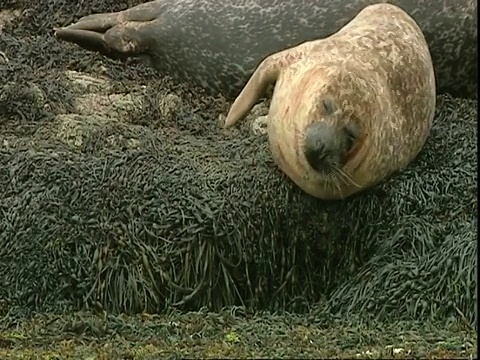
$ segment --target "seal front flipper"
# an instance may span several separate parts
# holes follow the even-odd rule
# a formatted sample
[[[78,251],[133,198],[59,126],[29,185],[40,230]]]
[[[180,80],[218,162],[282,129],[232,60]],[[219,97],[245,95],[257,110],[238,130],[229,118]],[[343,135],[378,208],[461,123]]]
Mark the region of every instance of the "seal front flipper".
[[[264,94],[267,89],[268,85],[275,83],[283,69],[291,64],[302,56],[302,52],[296,52],[296,48],[289,49],[270,55],[263,60],[256,69],[232,105],[229,111],[224,124],[224,128],[228,128],[234,125],[248,113],[253,107],[259,98]]]

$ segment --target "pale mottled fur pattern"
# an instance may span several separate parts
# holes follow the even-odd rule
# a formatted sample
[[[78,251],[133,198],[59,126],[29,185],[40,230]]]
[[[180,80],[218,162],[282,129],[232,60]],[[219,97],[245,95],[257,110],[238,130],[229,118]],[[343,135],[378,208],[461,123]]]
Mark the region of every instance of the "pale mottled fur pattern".
[[[435,77],[429,50],[423,34],[411,17],[398,7],[386,4],[367,6],[349,23],[337,33],[328,38],[304,43],[266,58],[259,67],[244,91],[263,86],[262,81],[277,79],[269,112],[268,134],[273,156],[277,164],[298,186],[311,195],[325,199],[336,199],[346,197],[375,184],[408,165],[422,148],[431,128],[435,107]],[[356,152],[343,169],[348,176],[349,181],[333,181],[330,177],[317,173],[308,165],[302,150],[304,131],[314,121],[333,121],[335,126],[343,126],[349,121],[357,121],[362,131]],[[333,116],[324,116],[319,105],[324,97],[331,97],[338,106],[338,112]],[[240,95],[232,107],[229,120],[234,122],[242,116],[247,108],[240,98],[249,94]]]

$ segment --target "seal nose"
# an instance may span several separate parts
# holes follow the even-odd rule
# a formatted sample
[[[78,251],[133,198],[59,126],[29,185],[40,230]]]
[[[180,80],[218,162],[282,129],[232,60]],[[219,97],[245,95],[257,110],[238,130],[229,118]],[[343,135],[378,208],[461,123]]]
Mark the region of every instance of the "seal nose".
[[[307,161],[312,168],[318,172],[325,172],[331,170],[333,166],[339,165],[341,155],[340,153],[341,135],[336,126],[328,124],[324,122],[314,122],[307,127],[305,133],[304,153]]]

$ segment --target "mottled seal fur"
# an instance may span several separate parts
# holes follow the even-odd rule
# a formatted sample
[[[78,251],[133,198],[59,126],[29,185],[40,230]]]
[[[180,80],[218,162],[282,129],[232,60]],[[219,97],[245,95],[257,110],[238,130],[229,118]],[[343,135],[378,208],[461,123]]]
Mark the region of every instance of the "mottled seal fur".
[[[276,83],[268,115],[268,136],[273,157],[280,169],[308,194],[325,200],[342,199],[374,185],[407,166],[421,150],[430,131],[436,104],[435,78],[430,52],[424,36],[415,21],[400,8],[389,4],[378,4],[365,7],[353,20],[328,38],[307,42],[271,55],[261,62],[232,106],[225,121],[226,128],[232,126],[250,110],[269,84]]]
[[[228,98],[236,96],[260,61],[271,54],[307,41],[326,37],[339,30],[367,4],[382,2],[381,0],[297,0],[293,1],[277,0],[156,0],[116,13],[96,14],[81,18],[78,22],[56,30],[57,37],[113,58],[139,56],[161,72],[179,80],[201,86],[214,95],[222,94]],[[454,96],[476,97],[477,79],[477,0],[393,0],[389,2],[401,7],[414,18],[422,30],[429,45],[437,76],[437,89],[439,93],[447,92]]]

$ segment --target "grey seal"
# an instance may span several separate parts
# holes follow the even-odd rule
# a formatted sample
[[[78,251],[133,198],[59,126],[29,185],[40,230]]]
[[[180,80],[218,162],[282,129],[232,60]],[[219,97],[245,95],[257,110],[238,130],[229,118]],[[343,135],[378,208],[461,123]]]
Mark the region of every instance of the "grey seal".
[[[121,12],[89,15],[70,25],[56,29],[56,37],[113,58],[140,57],[162,73],[179,80],[203,87],[213,95],[221,94],[229,98],[235,97],[261,61],[270,54],[298,45],[303,42],[328,37],[344,26],[366,5],[383,2],[379,0],[298,0],[294,1],[276,0],[157,0],[141,4]],[[431,52],[437,80],[437,92],[462,97],[476,97],[477,81],[477,0],[394,0],[389,2],[402,8],[418,23],[425,36]]]

